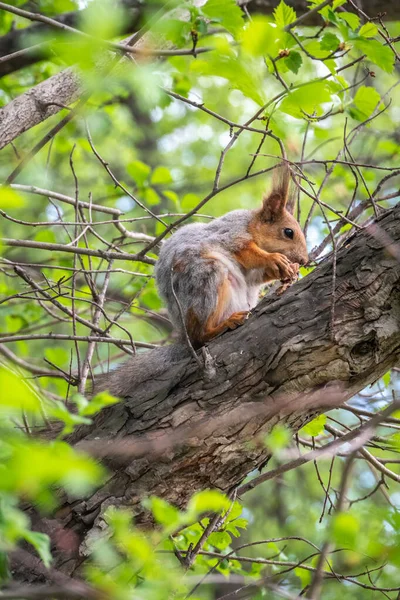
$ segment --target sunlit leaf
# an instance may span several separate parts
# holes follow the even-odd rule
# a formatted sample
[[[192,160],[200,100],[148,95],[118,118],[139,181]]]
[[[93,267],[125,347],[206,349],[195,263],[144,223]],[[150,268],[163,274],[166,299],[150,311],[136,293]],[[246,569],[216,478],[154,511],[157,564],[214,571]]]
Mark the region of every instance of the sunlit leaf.
[[[329,32],[322,37],[320,44],[321,49],[323,50],[334,51],[338,49],[340,42],[339,38],[334,34]]]
[[[320,104],[331,100],[331,94],[327,85],[323,82],[317,82],[315,83],[311,83],[292,92],[284,99],[280,106],[280,110],[297,118],[304,118],[304,112],[311,114],[316,110],[318,111]]]
[[[152,496],[143,502],[144,506],[149,509],[152,513],[156,522],[164,526],[173,526],[179,523],[180,517],[180,513],[178,509],[163,499],[155,496]]]
[[[357,29],[359,25],[360,21],[360,20],[359,16],[354,13],[346,12],[338,12],[338,15],[339,19],[343,19],[350,27],[353,30]]]
[[[266,437],[265,442],[266,446],[272,451],[278,451],[282,449],[288,445],[292,437],[289,429],[283,425],[277,424],[272,430]]]
[[[13,189],[8,187],[2,186],[0,189],[0,209],[5,209],[20,208],[25,205],[25,200]]]
[[[158,166],[153,172],[151,176],[151,183],[155,185],[161,185],[171,183],[173,180],[170,170],[166,167],[162,166]]]
[[[358,109],[364,113],[367,117],[371,115],[377,107],[381,100],[381,98],[379,94],[374,88],[365,86],[361,86],[357,91],[354,99],[354,103]]]
[[[119,399],[113,396],[107,392],[100,392],[93,397],[90,401],[85,408],[83,408],[80,414],[83,416],[91,416],[96,414],[104,408],[115,404],[119,402]]]
[[[147,165],[141,161],[137,160],[131,163],[127,166],[127,170],[129,174],[134,179],[138,186],[142,186],[147,180],[151,172],[151,168]]]
[[[214,20],[218,22],[231,33],[235,36],[243,26],[243,13],[235,0],[207,0],[206,4],[202,8],[203,13]]]
[[[339,545],[352,548],[356,545],[357,538],[360,528],[360,523],[355,515],[347,513],[340,513],[333,517],[332,528],[332,535],[335,542]]]
[[[363,25],[360,29],[358,33],[359,33],[359,35],[364,37],[369,38],[375,37],[378,33],[378,29],[376,25],[374,23],[368,22]]]
[[[217,512],[229,508],[230,502],[228,498],[222,493],[217,490],[205,490],[195,494],[189,502],[188,511],[200,514],[208,511],[213,512]]]
[[[300,433],[312,437],[320,435],[324,430],[324,428],[327,418],[325,414],[322,414],[316,417],[311,421],[300,429]]]
[[[19,414],[21,410],[33,413],[40,413],[41,406],[41,402],[39,397],[29,385],[25,382],[23,378],[4,366],[0,364],[0,413],[11,415]]]
[[[365,54],[369,60],[390,74],[393,70],[394,62],[394,56],[392,51],[389,46],[385,46],[379,41],[372,39],[362,39],[360,38],[354,41],[355,46]]]
[[[282,0],[281,1],[275,10],[274,8],[273,15],[276,23],[279,28],[283,28],[296,20],[296,12]]]

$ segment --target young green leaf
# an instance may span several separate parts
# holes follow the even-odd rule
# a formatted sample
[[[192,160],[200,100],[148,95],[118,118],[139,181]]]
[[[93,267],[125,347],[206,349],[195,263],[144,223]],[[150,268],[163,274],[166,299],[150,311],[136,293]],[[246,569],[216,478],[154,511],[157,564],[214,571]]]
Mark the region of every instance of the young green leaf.
[[[19,208],[24,206],[25,202],[23,198],[14,190],[10,188],[6,187],[2,187],[0,194],[0,209],[8,209]]]
[[[210,535],[207,541],[213,546],[220,550],[224,550],[225,549],[229,546],[231,542],[231,538],[229,534],[225,531],[221,531],[223,532],[215,532]]]
[[[202,12],[206,15],[214,20],[216,20],[226,29],[235,36],[237,35],[238,31],[242,28],[244,23],[241,9],[235,1],[236,0],[208,0],[204,6],[202,6]]]
[[[29,543],[35,548],[43,562],[46,568],[49,568],[52,561],[52,557],[50,549],[50,541],[49,536],[43,533],[26,530],[23,536],[25,540]]]
[[[191,499],[188,506],[188,512],[192,512],[199,514],[210,511],[211,512],[217,512],[228,509],[230,505],[230,500],[221,492],[217,490],[205,490],[195,494]]]
[[[373,23],[369,22],[369,23],[364,24],[359,31],[359,35],[367,38],[371,38],[376,36],[378,32],[378,30],[377,26]]]
[[[154,170],[151,176],[151,183],[154,185],[159,185],[171,183],[173,180],[172,176],[169,169],[163,166],[159,166],[154,169]]]
[[[120,401],[119,399],[104,391],[105,392],[101,392],[92,398],[85,408],[84,407],[80,413],[81,416],[91,416],[96,414],[106,407],[114,404]]]
[[[285,4],[284,0],[281,1],[277,8],[273,11],[273,15],[276,23],[278,27],[283,29],[286,26],[290,24],[296,20],[296,13],[293,8]]]
[[[340,42],[339,38],[335,35],[333,33],[327,32],[322,38],[320,44],[321,49],[323,50],[327,50],[332,52],[338,49]]]
[[[377,107],[381,99],[379,93],[372,87],[362,86],[358,89],[354,99],[354,103],[358,109],[364,113],[368,117],[372,114]]]
[[[360,529],[360,523],[356,516],[348,513],[341,513],[334,516],[332,524],[332,536],[335,542],[339,545],[352,548],[356,546],[357,536]]]
[[[325,414],[322,414],[315,418],[307,424],[300,429],[300,433],[309,436],[314,437],[320,435],[324,430],[324,426],[326,422],[327,418]]]
[[[365,54],[369,60],[378,66],[383,70],[389,73],[393,72],[394,62],[394,56],[392,50],[387,46],[382,45],[382,43],[373,39],[360,38],[354,41],[355,46]]]
[[[383,375],[382,380],[386,388],[387,387],[388,387],[390,383],[391,377],[391,371],[389,371]]]
[[[302,87],[288,94],[288,95],[283,101],[280,106],[280,110],[288,114],[297,118],[304,118],[304,112],[310,114],[319,108],[319,105],[324,102],[329,102],[331,99],[331,94],[329,88],[325,82],[315,82]]]
[[[284,60],[284,62],[288,69],[294,73],[297,74],[302,64],[303,63],[302,58],[299,52],[292,50],[290,50],[289,55]]]
[[[360,20],[359,16],[353,13],[347,12],[340,12],[336,15],[341,19],[343,19],[350,27],[353,30],[357,29],[359,25],[360,21]]]
[[[255,15],[251,22],[247,24],[241,36],[242,48],[248,53],[254,56],[265,56],[269,55],[274,57],[278,55],[278,51],[282,46],[282,32],[272,23],[268,22],[266,18],[259,15]]]
[[[278,451],[282,449],[288,445],[290,441],[291,437],[290,430],[286,427],[282,425],[278,424],[271,431],[266,437],[265,442],[266,446],[272,451]]]
[[[151,170],[149,166],[144,163],[140,161],[134,161],[127,166],[127,171],[135,181],[140,188],[147,180],[150,174]]]
[[[175,526],[179,523],[180,517],[180,513],[178,509],[163,499],[155,496],[152,496],[144,501],[143,500],[143,505],[151,511],[153,515],[156,522],[164,526]]]

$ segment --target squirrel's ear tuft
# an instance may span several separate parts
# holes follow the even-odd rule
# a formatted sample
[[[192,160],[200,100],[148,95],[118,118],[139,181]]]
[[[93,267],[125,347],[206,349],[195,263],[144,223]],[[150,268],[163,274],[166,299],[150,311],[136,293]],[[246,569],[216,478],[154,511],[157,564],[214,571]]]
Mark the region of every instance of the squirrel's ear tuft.
[[[274,221],[280,216],[281,216],[286,206],[287,210],[292,203],[288,203],[290,180],[290,170],[286,163],[275,169],[274,173],[272,190],[263,199],[263,205],[261,211],[261,216],[263,220],[270,221]]]

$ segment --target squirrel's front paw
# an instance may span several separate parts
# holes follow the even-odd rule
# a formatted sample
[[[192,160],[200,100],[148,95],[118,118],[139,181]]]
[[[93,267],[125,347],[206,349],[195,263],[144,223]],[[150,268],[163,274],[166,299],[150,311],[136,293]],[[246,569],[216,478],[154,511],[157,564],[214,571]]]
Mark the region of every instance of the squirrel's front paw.
[[[291,263],[289,259],[285,255],[278,253],[269,254],[267,263],[265,267],[265,274],[268,279],[273,280],[278,280],[285,281],[292,280],[295,275],[298,269],[298,264],[297,269],[295,264]]]

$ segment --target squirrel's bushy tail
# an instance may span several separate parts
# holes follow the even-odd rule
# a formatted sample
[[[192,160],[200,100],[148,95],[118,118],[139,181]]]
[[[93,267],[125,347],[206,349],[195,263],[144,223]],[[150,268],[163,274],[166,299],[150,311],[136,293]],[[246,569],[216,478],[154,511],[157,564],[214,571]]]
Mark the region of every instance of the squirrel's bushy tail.
[[[153,382],[165,372],[170,370],[172,366],[180,362],[186,358],[190,359],[190,355],[187,347],[183,344],[175,344],[136,354],[120,365],[114,370],[104,374],[95,375],[92,395],[102,391],[107,391],[114,396],[121,398],[131,397],[142,383]]]

